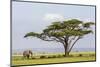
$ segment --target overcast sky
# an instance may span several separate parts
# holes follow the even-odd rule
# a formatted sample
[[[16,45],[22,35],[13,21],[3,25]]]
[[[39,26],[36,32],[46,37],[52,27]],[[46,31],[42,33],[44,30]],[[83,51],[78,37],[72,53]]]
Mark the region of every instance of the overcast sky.
[[[39,39],[35,38],[24,38],[24,35],[29,32],[40,32],[54,21],[60,20],[59,21],[71,19],[74,18],[72,19],[77,19],[81,20],[85,22],[90,21],[95,22],[95,7],[88,6],[68,5],[52,4],[37,3],[21,2],[12,2],[12,49],[21,49],[38,48],[61,48],[59,47],[63,48],[62,44],[54,42],[49,42],[43,41]],[[90,34],[88,35],[87,35],[82,39],[77,42],[74,47],[75,48],[94,48],[95,46],[95,34]],[[96,28],[92,27],[93,30],[96,30],[94,29]]]

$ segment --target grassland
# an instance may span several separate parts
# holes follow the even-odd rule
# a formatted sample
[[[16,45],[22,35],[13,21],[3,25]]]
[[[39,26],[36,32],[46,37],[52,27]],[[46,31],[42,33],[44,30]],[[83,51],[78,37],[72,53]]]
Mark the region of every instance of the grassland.
[[[76,52],[78,53],[73,52],[75,53],[70,53],[69,57],[64,57],[63,54],[54,54],[50,55],[52,54],[48,55],[50,54],[44,56],[42,55],[44,57],[40,58],[42,56],[34,56],[34,58],[30,59],[32,58],[28,59],[23,59],[23,57],[21,56],[12,56],[12,66],[21,65],[27,65],[34,64],[32,65],[41,64],[48,64],[57,63],[61,63],[74,62],[88,61],[95,61],[95,52]]]

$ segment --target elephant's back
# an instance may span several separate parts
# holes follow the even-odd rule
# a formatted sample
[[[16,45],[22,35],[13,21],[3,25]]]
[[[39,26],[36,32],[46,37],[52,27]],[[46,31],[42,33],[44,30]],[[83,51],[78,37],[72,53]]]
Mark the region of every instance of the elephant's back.
[[[25,55],[29,54],[29,51],[27,50],[25,51],[23,51],[23,55]]]

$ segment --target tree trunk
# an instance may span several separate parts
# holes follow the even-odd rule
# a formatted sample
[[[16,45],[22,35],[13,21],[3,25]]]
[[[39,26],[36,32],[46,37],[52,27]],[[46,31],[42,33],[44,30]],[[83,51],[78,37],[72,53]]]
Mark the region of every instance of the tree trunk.
[[[68,47],[68,43],[65,43],[64,50],[65,48],[65,57],[69,56]]]
[[[65,44],[64,45],[65,53],[65,57],[68,56],[69,56],[68,47],[68,38],[67,36],[64,40]]]
[[[65,56],[64,54],[65,57],[69,56],[69,52],[67,51],[67,47],[63,48],[65,49]]]

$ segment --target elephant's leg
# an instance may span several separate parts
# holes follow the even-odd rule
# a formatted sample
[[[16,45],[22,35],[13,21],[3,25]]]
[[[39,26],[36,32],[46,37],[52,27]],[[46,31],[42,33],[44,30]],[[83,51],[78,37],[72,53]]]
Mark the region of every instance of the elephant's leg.
[[[27,58],[28,60],[30,55],[28,53]]]

